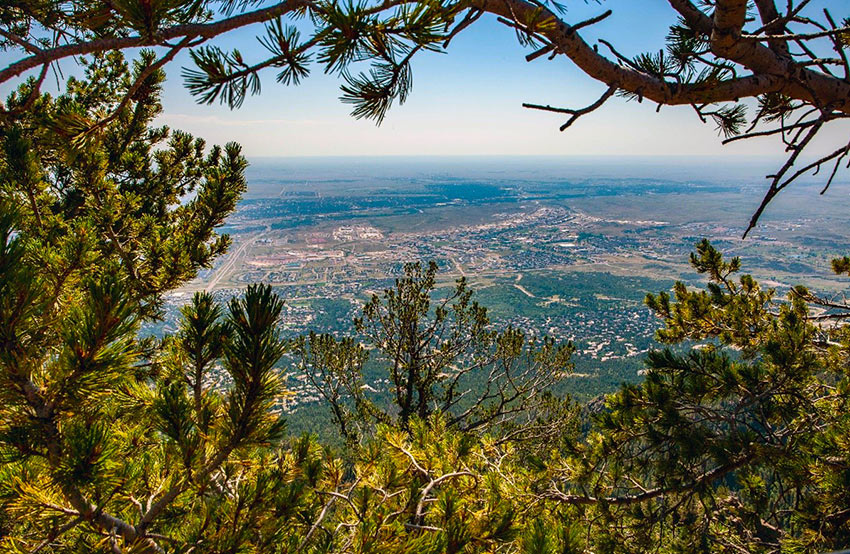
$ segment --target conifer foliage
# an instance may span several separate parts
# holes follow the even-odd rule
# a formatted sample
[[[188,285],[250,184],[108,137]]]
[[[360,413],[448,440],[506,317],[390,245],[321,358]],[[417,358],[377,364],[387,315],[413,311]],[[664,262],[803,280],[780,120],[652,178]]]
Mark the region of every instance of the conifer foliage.
[[[604,525],[593,536],[597,551],[650,551],[661,545],[673,552],[828,552],[850,545],[847,488],[850,452],[845,441],[848,423],[847,327],[824,326],[822,322],[844,318],[847,308],[835,304],[830,312],[815,314],[814,298],[803,288],[793,289],[786,300],[775,299],[775,291],[763,289],[750,275],[735,276],[742,266],[737,258],[728,261],[707,241],[700,242],[690,260],[696,270],[709,276],[707,290],[693,290],[677,282],[674,300],[666,293],[647,296],[647,303],[666,323],[658,333],[659,342],[680,346],[653,351],[646,359],[647,373],[643,384],[626,386],[607,398],[606,409],[596,416],[589,434],[568,458],[553,465],[548,491],[542,494],[574,510],[591,526]],[[681,346],[685,339],[695,348]]]
[[[363,307],[362,316],[354,320],[354,329],[363,340],[362,344],[353,338],[338,340],[330,335],[311,334],[299,344],[303,369],[324,399],[330,403],[334,417],[347,441],[357,439],[355,430],[371,420],[407,430],[413,418],[426,421],[435,413],[444,413],[448,424],[466,431],[482,431],[530,419],[542,424],[544,413],[552,410],[558,402],[551,395],[551,387],[569,374],[573,345],[567,342],[560,344],[548,337],[534,338],[511,326],[499,332],[493,329],[484,307],[473,300],[473,294],[462,277],[442,299],[435,294],[438,265],[432,261],[425,269],[418,263],[408,264],[393,288],[375,296]],[[381,408],[366,391],[373,388],[364,378],[364,367],[371,356],[372,361],[387,372],[389,409]],[[551,425],[549,432],[558,433],[558,425]]]
[[[182,309],[178,332],[161,340],[141,336],[141,323],[161,316],[163,296],[209,266],[231,243],[217,232],[245,189],[245,161],[235,143],[220,147],[152,123],[161,110],[162,67],[188,47],[197,67],[185,73],[189,89],[205,102],[222,101],[235,107],[260,88],[259,71],[273,66],[281,83],[298,84],[314,61],[343,78],[343,98],[358,116],[381,120],[394,100],[403,101],[411,88],[411,61],[417,52],[442,49],[487,10],[517,31],[521,44],[537,48],[527,58],[564,55],[609,87],[599,102],[580,110],[530,106],[571,115],[566,127],[616,94],[668,104],[689,104],[730,139],[778,134],[789,139],[790,160],[773,178],[763,206],[798,175],[845,159],[846,147],[793,172],[798,156],[825,124],[848,116],[847,25],[825,10],[823,24],[801,14],[808,2],[755,1],[669,2],[682,19],[672,27],[666,52],[627,58],[605,42],[617,65],[586,44],[578,32],[609,15],[568,26],[558,4],[534,2],[403,2],[120,0],[70,3],[14,0],[0,5],[0,48],[22,52],[22,58],[0,71],[0,84],[36,69],[0,107],[0,550],[5,552],[418,553],[822,552],[850,547],[850,326],[850,306],[796,286],[784,299],[741,272],[740,259],[726,260],[707,240],[698,244],[690,263],[708,280],[704,291],[683,285],[646,299],[664,323],[642,384],[624,386],[595,407],[579,409],[552,389],[569,370],[572,345],[493,325],[463,278],[447,289],[438,286],[437,265],[409,264],[392,287],[369,299],[347,337],[311,334],[292,343],[281,338],[277,324],[284,304],[269,286],[253,285],[225,303],[200,292]],[[346,445],[339,452],[314,437],[291,438],[282,417],[284,368],[304,372],[328,405]],[[266,59],[251,65],[240,53],[204,43],[225,31],[264,22]],[[68,79],[55,98],[41,89],[56,61],[81,54],[84,77]],[[749,124],[774,123],[776,129],[744,131],[745,113],[738,99],[757,97],[759,110]],[[285,25],[285,17],[307,17],[312,25],[311,35]],[[822,38],[837,57],[819,57],[806,46]],[[155,46],[127,64],[121,49]],[[850,273],[850,258],[832,262],[838,274]],[[373,67],[355,76],[349,69],[364,60]],[[748,7],[762,25],[749,29]]]
[[[164,350],[138,336],[140,321],[157,315],[163,293],[186,281],[227,247],[229,240],[214,230],[233,209],[244,187],[244,160],[235,144],[207,150],[202,140],[150,124],[160,109],[161,71],[151,72],[131,94],[128,89],[145,69],[145,53],[131,71],[118,53],[91,59],[84,80],[71,79],[60,97],[38,96],[14,123],[3,127],[0,200],[0,268],[2,348],[0,442],[2,499],[0,513],[3,548],[12,550],[101,551],[129,546],[145,551],[161,551],[163,547],[148,534],[172,528],[192,529],[179,524],[186,490],[210,489],[221,500],[228,496],[218,481],[237,451],[279,442],[283,426],[269,411],[282,392],[273,368],[284,351],[274,325],[282,304],[266,287],[254,287],[232,302],[224,320],[208,296],[198,296],[186,310],[182,333]],[[232,385],[223,393],[209,390],[209,373],[219,363],[230,374]],[[9,98],[10,107],[31,96],[28,84]],[[112,109],[113,119],[97,119]],[[261,485],[248,479],[243,486]]]

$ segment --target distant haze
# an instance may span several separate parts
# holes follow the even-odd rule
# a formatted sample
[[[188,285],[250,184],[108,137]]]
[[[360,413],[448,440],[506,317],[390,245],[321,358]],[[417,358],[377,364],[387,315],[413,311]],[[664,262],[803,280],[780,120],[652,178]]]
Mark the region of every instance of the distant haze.
[[[267,196],[270,192],[264,188],[270,183],[291,183],[303,188],[313,183],[351,182],[360,181],[370,186],[378,179],[408,179],[442,177],[450,179],[459,177],[501,181],[514,180],[521,182],[555,182],[572,179],[622,179],[626,178],[663,179],[682,182],[725,183],[759,187],[767,184],[765,177],[781,163],[781,158],[768,156],[726,159],[719,157],[668,156],[383,156],[359,156],[267,157],[249,156],[250,165],[247,174],[249,185],[248,196]]]
[[[485,184],[500,186],[543,187],[601,186],[616,189],[624,183],[644,182],[668,182],[684,194],[713,188],[715,184],[724,190],[737,190],[738,194],[726,197],[740,213],[735,219],[736,224],[743,227],[759,203],[769,183],[764,176],[774,171],[783,161],[778,157],[723,158],[719,157],[658,156],[654,157],[624,156],[567,157],[549,156],[415,156],[339,157],[249,157],[250,165],[247,171],[248,188],[245,198],[272,198],[286,195],[287,191],[312,191],[324,195],[368,194],[377,189],[392,191],[409,190],[411,186],[440,182],[448,185]],[[765,214],[765,221],[775,219],[835,217],[835,209],[844,214],[850,182],[845,174],[837,179],[824,195],[819,195],[824,181],[823,174],[804,177],[776,197]],[[647,217],[666,217],[665,212],[681,208],[659,197],[659,203]],[[720,212],[705,209],[689,215],[724,219],[732,207],[731,203]]]

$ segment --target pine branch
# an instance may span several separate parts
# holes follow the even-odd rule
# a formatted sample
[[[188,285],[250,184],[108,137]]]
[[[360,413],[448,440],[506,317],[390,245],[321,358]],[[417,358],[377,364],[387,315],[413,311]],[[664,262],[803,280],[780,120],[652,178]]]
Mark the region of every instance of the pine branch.
[[[533,109],[559,113],[570,114],[571,116],[567,122],[563,124],[560,128],[562,132],[568,128],[583,115],[586,115],[598,109],[604,105],[606,101],[616,94],[618,87],[615,83],[608,88],[608,89],[597,101],[584,108],[578,109],[558,108],[546,105],[547,106],[527,103],[523,103],[523,107]]]
[[[733,462],[719,466],[698,476],[684,484],[672,487],[660,487],[632,495],[605,497],[597,497],[582,495],[566,494],[553,485],[550,491],[541,495],[545,498],[549,498],[568,505],[582,505],[605,504],[615,506],[627,506],[645,502],[668,495],[685,493],[715,481],[745,466],[755,459],[755,455],[749,454],[739,458]]]
[[[29,69],[70,57],[106,51],[160,45],[169,40],[189,37],[207,40],[232,30],[252,24],[265,22],[312,5],[312,0],[287,0],[268,7],[234,16],[215,22],[178,25],[159,30],[154,36],[135,35],[127,37],[114,37],[74,43],[47,49],[11,64],[0,72],[0,84],[20,75]]]

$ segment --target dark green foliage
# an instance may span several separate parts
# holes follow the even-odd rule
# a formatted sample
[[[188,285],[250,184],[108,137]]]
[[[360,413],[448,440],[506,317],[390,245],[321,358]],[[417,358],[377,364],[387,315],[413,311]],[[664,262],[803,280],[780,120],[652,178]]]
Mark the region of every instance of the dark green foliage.
[[[266,26],[266,36],[258,39],[263,46],[270,52],[277,61],[272,66],[283,68],[276,76],[277,81],[286,85],[298,85],[302,79],[309,75],[308,65],[310,61],[310,55],[306,53],[299,47],[300,33],[296,28],[282,25],[281,20],[275,20]]]
[[[71,531],[83,520],[90,523],[57,544],[77,552],[88,541],[85,530],[115,532],[125,544],[149,551],[153,544],[144,534],[150,526],[173,526],[189,484],[207,487],[238,450],[277,443],[282,435],[282,420],[269,412],[282,392],[273,369],[285,347],[274,331],[281,303],[267,288],[253,288],[231,304],[227,320],[219,322],[221,312],[206,295],[187,308],[179,336],[162,350],[137,339],[139,321],[156,315],[162,294],[187,280],[225,249],[229,241],[214,232],[233,209],[244,187],[244,161],[236,145],[206,150],[204,143],[185,134],[149,126],[159,112],[160,72],[151,72],[130,92],[131,79],[145,71],[151,57],[143,53],[132,74],[118,53],[92,59],[85,80],[69,79],[66,93],[56,98],[40,96],[22,118],[1,128],[4,149],[0,161],[0,266],[3,406],[0,427],[4,495],[0,505],[4,522],[29,512],[7,546],[36,544],[61,528]],[[210,389],[210,374],[223,362],[232,379],[224,394]],[[132,498],[151,498],[131,519]],[[26,95],[26,87],[9,99],[11,108]],[[93,122],[107,109],[114,117]]]
[[[228,245],[214,230],[230,212],[244,187],[244,162],[235,146],[209,149],[187,135],[148,127],[158,110],[160,74],[153,71],[125,104],[120,97],[132,86],[128,68],[117,55],[92,60],[85,80],[70,80],[65,96],[39,98],[27,115],[3,129],[0,283],[2,414],[0,429],[0,522],[2,547],[13,550],[158,552],[162,549],[220,551],[331,551],[355,540],[366,551],[483,551],[513,544],[526,521],[489,459],[510,453],[500,442],[488,443],[458,429],[506,429],[513,442],[523,440],[526,422],[532,438],[553,437],[570,408],[543,392],[568,366],[569,347],[527,338],[515,329],[496,333],[464,284],[433,307],[435,265],[426,270],[411,265],[395,290],[367,305],[357,329],[375,339],[398,319],[414,327],[392,337],[406,352],[404,360],[404,431],[373,423],[397,417],[395,411],[380,411],[359,387],[365,352],[355,340],[314,335],[298,346],[306,365],[316,372],[316,383],[344,387],[327,389],[332,398],[360,390],[357,401],[342,400],[337,423],[353,422],[348,437],[370,437],[339,461],[322,450],[311,438],[288,441],[280,412],[285,394],[279,376],[279,364],[288,347],[276,329],[283,302],[266,286],[252,286],[223,308],[201,292],[184,308],[178,332],[160,343],[138,340],[138,323],[157,314],[162,294],[189,279]],[[459,377],[475,370],[492,377],[491,387],[474,406],[453,402],[474,384]],[[94,122],[91,115],[112,107],[114,118]],[[445,416],[428,404],[438,398],[450,408]],[[473,363],[448,379],[442,372]],[[134,71],[143,73],[150,59],[143,57]],[[524,457],[539,451],[523,441]]]
[[[231,336],[224,346],[224,365],[233,383],[226,401],[229,407],[226,435],[233,441],[248,443],[262,443],[280,439],[283,429],[281,420],[268,420],[267,414],[283,391],[275,367],[287,348],[276,328],[283,303],[271,290],[270,286],[254,285],[248,287],[244,297],[230,300],[227,328]]]
[[[233,209],[244,187],[244,159],[234,143],[223,149],[214,146],[207,155],[203,141],[165,128],[154,129],[147,127],[161,109],[158,99],[163,74],[154,71],[125,105],[118,103],[130,85],[130,75],[120,55],[110,55],[95,59],[88,67],[88,81],[69,80],[67,93],[55,99],[45,96],[36,101],[31,114],[4,130],[5,154],[0,169],[5,197],[20,199],[27,210],[26,230],[56,253],[38,252],[42,264],[63,279],[73,276],[77,268],[86,271],[94,258],[119,262],[136,299],[155,308],[160,295],[188,279],[226,248],[230,238],[216,235],[214,230]],[[107,106],[120,104],[112,122],[96,124],[95,119]],[[144,70],[147,58],[143,57],[134,70],[137,75]],[[194,192],[194,199],[180,205],[180,199]],[[8,104],[13,107],[20,96],[12,95]]]
[[[667,533],[671,551],[716,551],[731,547],[752,552],[798,551],[825,551],[846,546],[848,538],[843,517],[847,504],[830,493],[835,479],[847,474],[846,451],[826,437],[844,432],[847,376],[840,360],[846,344],[837,342],[846,333],[842,327],[832,330],[813,326],[801,288],[791,292],[787,302],[774,301],[774,291],[763,291],[749,275],[732,280],[741,263],[736,258],[728,262],[706,241],[701,242],[691,260],[696,270],[709,276],[708,291],[693,291],[677,283],[675,303],[665,294],[647,297],[647,302],[666,322],[658,337],[665,342],[678,342],[686,338],[701,343],[700,348],[680,354],[666,349],[649,354],[645,383],[626,387],[608,399],[579,455],[559,470],[562,490],[553,496],[569,505],[592,506],[585,517],[604,517],[610,524],[607,551],[652,549]],[[830,525],[828,534],[814,521]],[[695,545],[692,537],[700,537],[701,544]]]
[[[239,108],[249,90],[253,94],[260,93],[260,81],[257,74],[249,71],[249,67],[243,60],[241,53],[237,50],[228,53],[215,46],[209,46],[197,49],[190,52],[193,62],[200,69],[183,71],[187,88],[199,98],[199,102],[211,104],[217,100],[233,108]]]
[[[485,309],[474,301],[464,279],[459,280],[454,288],[441,298],[435,295],[437,265],[433,261],[426,270],[419,264],[408,264],[393,288],[373,297],[363,308],[363,315],[354,322],[357,338],[366,342],[365,348],[352,339],[339,340],[327,335],[312,334],[300,343],[302,366],[319,392],[329,404],[342,433],[349,440],[354,438],[354,425],[361,427],[371,421],[396,425],[406,430],[413,417],[426,421],[433,413],[444,412],[450,424],[466,430],[483,430],[507,424],[515,419],[531,417],[549,403],[546,392],[572,369],[569,359],[573,349],[572,344],[559,344],[549,338],[533,338],[514,328],[497,331],[492,328]],[[368,394],[376,386],[365,381],[363,369],[368,354],[387,376],[389,385],[384,391],[387,398]],[[558,428],[556,422],[551,422],[553,434]]]

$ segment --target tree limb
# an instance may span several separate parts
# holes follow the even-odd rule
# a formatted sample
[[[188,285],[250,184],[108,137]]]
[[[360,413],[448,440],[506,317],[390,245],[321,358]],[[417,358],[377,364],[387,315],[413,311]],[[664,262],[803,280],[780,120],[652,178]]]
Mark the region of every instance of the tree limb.
[[[617,85],[613,84],[608,89],[599,99],[592,104],[584,108],[576,109],[558,108],[546,105],[545,106],[527,103],[523,103],[523,107],[527,108],[566,114],[571,114],[570,119],[560,127],[560,131],[563,131],[570,127],[578,118],[594,111],[601,107],[605,102],[615,94],[618,89]]]
[[[74,43],[44,50],[11,64],[0,72],[0,83],[5,82],[35,67],[69,57],[111,50],[121,50],[131,48],[150,46],[159,46],[168,40],[190,36],[208,39],[238,28],[257,23],[265,22],[285,14],[312,5],[311,0],[287,0],[268,7],[234,16],[215,22],[209,23],[177,25],[163,29],[152,36],[135,35],[127,37],[114,37]]]

